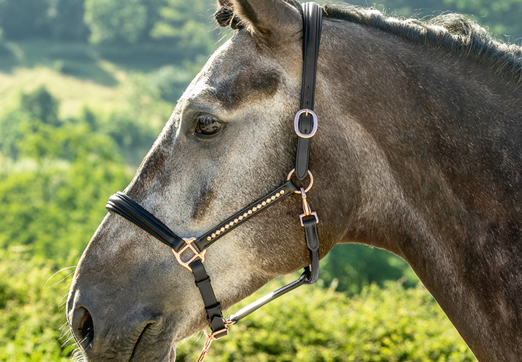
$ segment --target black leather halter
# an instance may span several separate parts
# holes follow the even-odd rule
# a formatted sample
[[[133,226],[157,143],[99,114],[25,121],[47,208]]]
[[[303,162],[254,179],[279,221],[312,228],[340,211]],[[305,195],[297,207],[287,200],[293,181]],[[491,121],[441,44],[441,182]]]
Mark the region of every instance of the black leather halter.
[[[315,3],[304,3],[302,7],[303,13],[303,63],[301,109],[295,116],[294,127],[298,137],[295,169],[291,171],[285,183],[228,218],[199,237],[183,238],[177,235],[162,222],[125,194],[119,192],[110,197],[106,206],[107,210],[117,213],[170,247],[178,263],[192,272],[202,297],[211,331],[209,341],[218,339],[228,334],[228,325],[233,324],[274,299],[302,285],[315,283],[318,277],[319,265],[319,241],[317,231],[318,218],[316,213],[312,212],[306,198],[306,193],[313,185],[313,177],[308,168],[311,138],[316,134],[318,123],[317,117],[313,111],[315,88],[315,80],[322,21],[322,7]],[[298,280],[285,286],[244,308],[226,320],[222,317],[221,306],[215,296],[209,277],[204,267],[206,248],[237,227],[281,200],[295,193],[302,196],[304,213],[300,216],[301,224],[304,228],[306,242],[310,252],[311,263]],[[298,189],[291,179],[294,172],[300,181],[310,175],[310,184],[307,190]],[[202,354],[206,354],[208,347]]]

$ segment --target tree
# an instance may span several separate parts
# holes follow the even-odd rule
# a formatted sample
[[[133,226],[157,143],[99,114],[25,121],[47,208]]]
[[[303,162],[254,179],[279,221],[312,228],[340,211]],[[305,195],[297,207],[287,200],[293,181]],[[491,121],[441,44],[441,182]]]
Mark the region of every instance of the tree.
[[[59,107],[59,101],[49,93],[45,87],[39,87],[35,91],[21,94],[15,104],[10,107],[0,115],[0,153],[13,160],[17,160],[20,150],[20,144],[23,138],[36,132],[52,129],[62,124],[58,117]]]
[[[189,2],[182,0],[166,0],[166,5],[160,9],[160,19],[151,31],[152,38],[174,40],[181,49],[203,52],[210,52],[215,49],[215,45],[218,39],[215,31],[216,27],[210,16],[214,9],[214,5],[207,0],[194,0]]]
[[[21,95],[21,109],[28,112],[28,116],[36,118],[49,125],[54,126],[59,126],[61,122],[58,119],[59,101],[54,97],[51,94],[44,86],[39,86],[35,91]]]
[[[143,32],[147,25],[147,8],[143,4],[141,0],[85,0],[85,15],[84,19],[91,32],[90,41],[95,44],[106,43],[110,44],[119,43],[136,43],[142,36]]]
[[[55,40],[86,41],[88,30],[84,22],[84,6],[85,0],[53,0],[49,12],[51,20],[52,31],[52,35]]]
[[[50,36],[50,26],[48,14],[49,6],[49,0],[0,0],[0,27],[3,31],[4,37],[9,40],[18,40],[32,38],[44,38]]]

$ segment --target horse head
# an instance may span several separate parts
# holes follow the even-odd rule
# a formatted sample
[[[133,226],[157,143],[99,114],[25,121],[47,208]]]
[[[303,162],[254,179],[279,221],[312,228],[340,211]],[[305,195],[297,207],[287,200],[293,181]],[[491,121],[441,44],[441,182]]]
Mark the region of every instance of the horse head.
[[[292,120],[300,105],[302,60],[302,18],[300,7],[281,1],[268,0],[255,2],[237,1],[221,4],[221,12],[231,9],[240,30],[214,54],[185,91],[163,131],[146,157],[125,193],[154,215],[181,237],[199,236],[221,221],[280,185],[293,167],[296,138]],[[174,361],[176,343],[207,325],[203,302],[190,272],[177,263],[169,248],[118,215],[110,213],[102,222],[81,258],[71,289],[67,313],[76,339],[88,361],[114,360],[118,361],[139,360]],[[223,308],[227,308],[250,294],[274,277],[294,271],[309,264],[309,253],[298,218],[302,210],[300,198],[288,198],[228,234],[207,249],[204,265],[212,280],[213,289]],[[321,152],[314,153],[311,163],[323,177],[316,180],[309,197],[318,197],[316,204],[326,214],[338,206],[335,182],[327,182],[327,177],[335,176],[336,170],[326,166],[337,157],[334,150],[327,146],[327,126],[314,141]],[[325,218],[321,254],[325,255],[342,233],[340,216]],[[318,92],[318,103],[326,103],[327,94]],[[326,108],[317,107],[319,114],[327,112]]]
[[[404,258],[433,295],[480,361],[516,361],[522,353],[522,272],[520,236],[522,232],[522,171],[521,48],[495,42],[483,29],[459,16],[445,14],[428,22],[387,18],[374,10],[325,8],[316,78],[315,111],[321,123],[313,141],[309,165],[316,178],[308,197],[321,219],[319,255],[323,256],[338,242],[360,242],[383,248]],[[297,138],[292,119],[300,107],[303,66],[303,16],[299,4],[291,0],[221,0],[216,17],[220,25],[230,25],[238,31],[211,58],[185,91],[164,129],[124,192],[181,238],[198,237],[282,184],[294,166]],[[121,216],[111,212],[102,222],[82,256],[73,281],[67,305],[68,322],[87,361],[174,361],[176,344],[207,325],[205,307],[191,272],[177,262],[170,248]],[[212,281],[214,294],[225,310],[275,277],[309,265],[310,254],[298,217],[302,212],[301,197],[287,197],[224,235],[206,250],[204,266]]]

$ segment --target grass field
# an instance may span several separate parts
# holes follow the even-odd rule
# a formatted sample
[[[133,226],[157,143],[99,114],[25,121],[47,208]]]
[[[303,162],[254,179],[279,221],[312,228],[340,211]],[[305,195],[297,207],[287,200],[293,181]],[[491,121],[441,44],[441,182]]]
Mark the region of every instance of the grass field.
[[[10,42],[0,43],[0,111],[4,109],[22,92],[28,92],[44,85],[61,103],[60,114],[64,117],[76,116],[84,105],[101,113],[110,113],[128,101],[130,88],[136,87],[135,78],[152,74],[160,68],[166,66],[175,66],[194,74],[206,60],[206,56],[200,54],[188,58],[182,56],[166,45],[152,44],[133,46],[94,47],[83,43],[58,43],[47,41],[29,41],[16,43]],[[164,120],[169,116],[168,111],[164,116]],[[175,104],[175,98],[169,102]]]

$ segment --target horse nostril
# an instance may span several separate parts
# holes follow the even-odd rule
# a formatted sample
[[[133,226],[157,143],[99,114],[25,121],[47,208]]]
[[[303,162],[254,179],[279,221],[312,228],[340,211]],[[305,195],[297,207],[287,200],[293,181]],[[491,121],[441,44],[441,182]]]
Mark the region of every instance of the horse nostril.
[[[94,335],[94,326],[92,317],[88,310],[82,307],[80,307],[74,312],[72,324],[74,334],[76,338],[78,345],[85,350],[93,348],[92,347]]]

